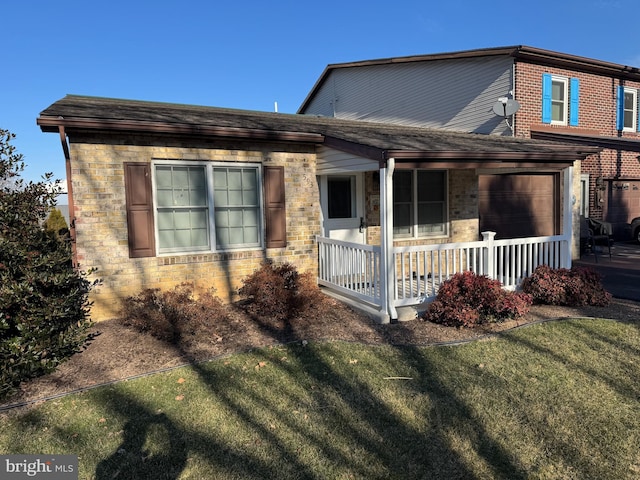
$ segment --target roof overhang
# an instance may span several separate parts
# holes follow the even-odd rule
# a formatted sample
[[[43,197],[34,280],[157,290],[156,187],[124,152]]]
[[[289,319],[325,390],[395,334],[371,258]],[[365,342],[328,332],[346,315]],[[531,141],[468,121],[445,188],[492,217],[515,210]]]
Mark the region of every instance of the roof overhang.
[[[530,132],[532,139],[551,141],[561,141],[565,143],[570,143],[578,145],[585,145],[598,147],[601,149],[609,149],[636,152],[640,153],[640,140],[621,137],[612,137],[600,135],[593,132],[583,131],[567,131],[541,127],[532,127]]]
[[[36,120],[43,132],[58,132],[61,127],[68,133],[91,130],[154,134],[164,134],[213,137],[218,138],[228,138],[252,140],[293,142],[300,143],[323,143],[324,135],[314,133],[282,131],[203,125],[169,123],[165,122],[114,120],[108,119],[78,118],[66,119],[62,117],[53,117],[41,116]]]
[[[454,169],[501,168],[539,168],[557,170],[569,167],[577,160],[581,160],[590,155],[599,152],[600,148],[587,146],[576,148],[559,144],[553,151],[501,151],[493,150],[475,151],[453,150],[386,150],[326,136],[324,145],[328,147],[362,157],[371,159],[379,162],[380,168],[385,168],[389,159],[393,158],[398,169],[411,168]]]

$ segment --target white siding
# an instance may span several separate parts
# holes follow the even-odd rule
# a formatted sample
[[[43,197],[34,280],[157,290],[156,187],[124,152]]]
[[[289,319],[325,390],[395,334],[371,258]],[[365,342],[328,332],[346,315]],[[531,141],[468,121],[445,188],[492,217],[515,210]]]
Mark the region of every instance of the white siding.
[[[416,63],[401,63],[336,69],[332,71],[304,113],[337,117],[348,119],[395,123],[407,125],[449,129],[458,131],[488,134],[510,135],[510,131],[502,118],[495,115],[491,109],[499,97],[507,96],[512,88],[512,60],[507,57],[481,57],[483,58],[441,60]]]
[[[379,169],[379,163],[373,160],[368,159],[325,147],[319,147],[317,154],[317,162],[316,171],[317,175],[323,175],[352,172],[374,171]]]

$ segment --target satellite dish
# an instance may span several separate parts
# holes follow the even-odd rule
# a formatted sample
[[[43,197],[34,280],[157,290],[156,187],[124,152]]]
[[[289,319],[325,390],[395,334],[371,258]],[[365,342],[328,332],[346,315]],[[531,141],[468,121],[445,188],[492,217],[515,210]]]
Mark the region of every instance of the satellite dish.
[[[493,106],[493,112],[497,115],[503,117],[508,117],[516,113],[520,108],[520,103],[513,99],[508,99],[505,97],[501,97]]]

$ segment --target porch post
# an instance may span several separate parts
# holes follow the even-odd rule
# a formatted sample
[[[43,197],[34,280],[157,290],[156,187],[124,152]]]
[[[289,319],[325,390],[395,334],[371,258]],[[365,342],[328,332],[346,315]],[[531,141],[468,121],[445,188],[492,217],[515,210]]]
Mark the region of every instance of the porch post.
[[[496,232],[490,231],[481,232],[483,238],[484,246],[484,270],[480,273],[492,279],[496,279],[496,271],[495,264],[496,260],[495,251],[494,241]]]
[[[573,189],[573,167],[567,167],[563,173],[564,186],[563,205],[563,218],[562,235],[565,239],[561,242],[560,263],[560,267],[570,269],[572,264],[573,225],[573,207],[575,200]]]
[[[389,315],[390,319],[397,319],[398,315],[394,305],[395,269],[393,250],[393,185],[392,180],[395,163],[394,158],[388,158],[386,167],[380,169],[380,189],[381,259],[381,313],[385,313]]]

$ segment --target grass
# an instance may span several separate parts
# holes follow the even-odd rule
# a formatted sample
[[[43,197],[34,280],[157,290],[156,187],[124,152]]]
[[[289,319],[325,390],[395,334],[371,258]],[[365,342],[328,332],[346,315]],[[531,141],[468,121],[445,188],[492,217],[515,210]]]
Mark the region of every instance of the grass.
[[[0,453],[78,454],[80,458],[80,478],[227,479],[274,478],[371,479],[454,478],[469,479],[628,479],[640,477],[640,330],[637,325],[601,320],[577,320],[539,324],[493,339],[459,346],[418,348],[376,347],[342,343],[299,344],[259,350],[60,398],[2,418]]]

